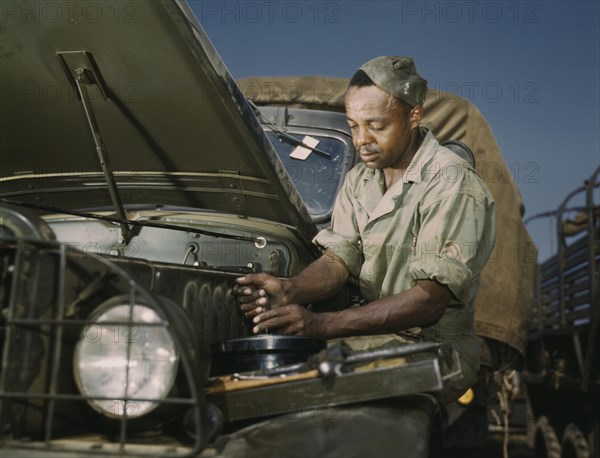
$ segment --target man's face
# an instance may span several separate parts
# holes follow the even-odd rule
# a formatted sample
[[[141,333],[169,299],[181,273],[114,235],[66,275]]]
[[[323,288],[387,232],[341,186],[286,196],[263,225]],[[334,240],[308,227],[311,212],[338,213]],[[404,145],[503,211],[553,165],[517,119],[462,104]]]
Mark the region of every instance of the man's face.
[[[347,120],[351,130],[354,145],[365,165],[370,168],[378,169],[395,168],[403,164],[406,159],[405,155],[411,140],[411,131],[418,126],[422,114],[421,107],[416,107],[409,111],[391,95],[375,86],[351,87],[346,94],[345,103]]]

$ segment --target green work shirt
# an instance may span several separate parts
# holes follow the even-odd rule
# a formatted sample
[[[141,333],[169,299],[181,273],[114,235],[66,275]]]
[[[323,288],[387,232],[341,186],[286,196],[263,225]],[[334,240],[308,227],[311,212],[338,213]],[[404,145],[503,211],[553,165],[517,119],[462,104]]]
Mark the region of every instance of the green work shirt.
[[[480,274],[494,246],[495,236],[495,203],[488,189],[472,166],[447,148],[441,146],[429,130],[402,178],[385,191],[383,170],[369,169],[362,162],[349,172],[336,200],[331,227],[318,233],[313,241],[323,249],[329,249],[345,263],[352,275],[359,279],[362,294],[368,302],[402,293],[415,285],[418,279],[431,279],[447,286],[451,293],[450,303],[442,317],[436,324],[422,328],[400,329],[397,334],[415,340],[425,340],[450,343],[458,351],[465,375],[472,383],[479,365],[478,351],[473,328],[473,306],[479,283]]]

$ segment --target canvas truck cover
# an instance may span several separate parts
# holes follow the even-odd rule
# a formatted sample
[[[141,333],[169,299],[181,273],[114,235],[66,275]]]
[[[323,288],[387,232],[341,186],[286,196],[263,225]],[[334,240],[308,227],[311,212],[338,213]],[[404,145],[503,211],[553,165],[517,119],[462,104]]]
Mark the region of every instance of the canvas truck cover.
[[[503,158],[490,127],[478,109],[467,100],[454,94],[429,89],[425,104],[425,114],[422,125],[431,129],[439,141],[458,140],[468,145],[475,155],[477,170],[488,186],[497,204],[497,233],[496,244],[489,261],[482,273],[480,288],[475,304],[475,327],[477,335],[503,341],[523,353],[530,321],[537,256],[537,250],[523,223],[524,206],[521,194]],[[259,105],[283,106],[344,112],[344,96],[350,79],[316,76],[299,77],[257,77],[238,80],[238,84],[245,96]]]

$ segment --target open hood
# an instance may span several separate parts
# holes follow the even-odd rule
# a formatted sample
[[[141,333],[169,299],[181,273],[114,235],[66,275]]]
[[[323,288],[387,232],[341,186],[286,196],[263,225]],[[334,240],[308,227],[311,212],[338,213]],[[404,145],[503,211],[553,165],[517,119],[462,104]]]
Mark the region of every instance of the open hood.
[[[317,231],[292,182],[249,105],[186,3],[174,0],[131,2],[55,2],[51,15],[41,3],[18,5],[5,13],[0,48],[2,52],[1,81],[2,86],[1,123],[0,195],[6,199],[37,203],[73,210],[89,210],[133,206],[172,206],[205,209],[265,219],[296,227],[303,238],[309,238]]]

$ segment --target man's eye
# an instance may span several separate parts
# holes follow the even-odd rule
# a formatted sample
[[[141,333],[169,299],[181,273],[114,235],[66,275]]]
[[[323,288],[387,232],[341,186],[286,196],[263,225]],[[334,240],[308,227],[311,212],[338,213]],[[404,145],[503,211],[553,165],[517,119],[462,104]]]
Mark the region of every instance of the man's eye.
[[[352,130],[354,130],[358,128],[358,125],[351,125],[348,127]]]
[[[370,128],[371,130],[376,131],[380,131],[384,129],[384,126],[378,125],[371,125]]]

